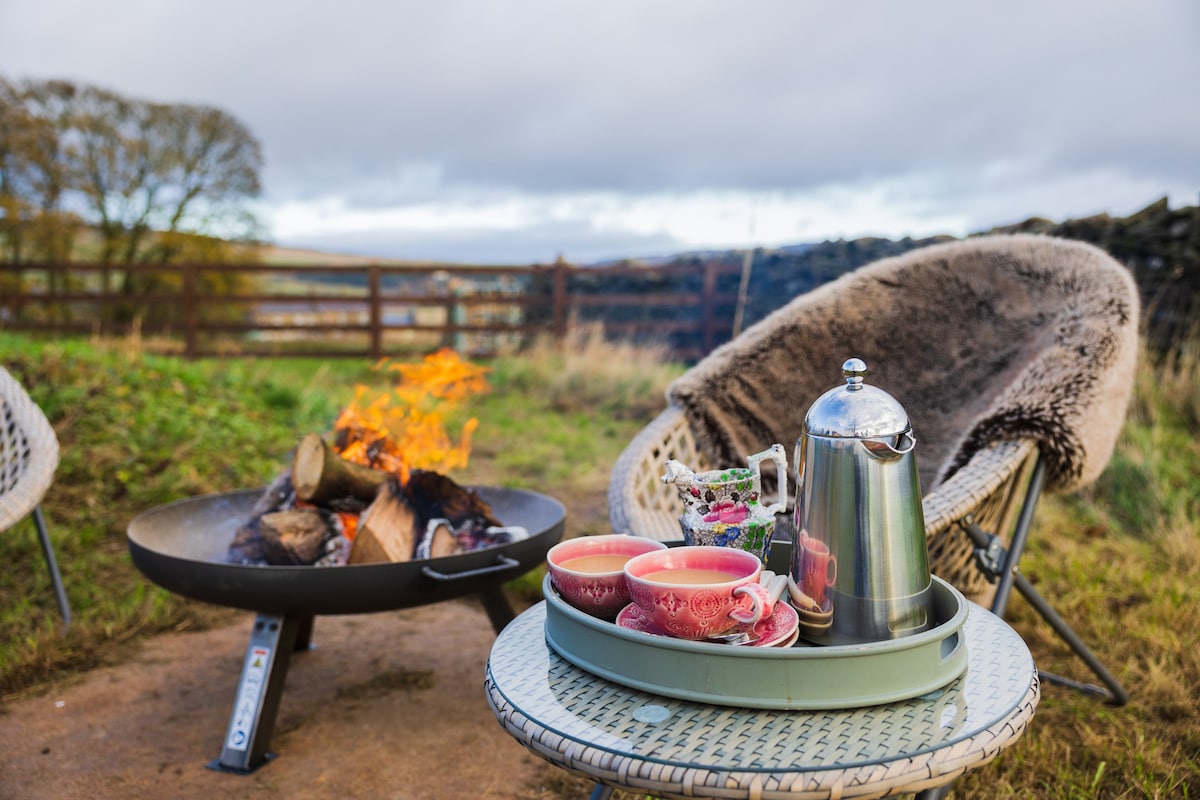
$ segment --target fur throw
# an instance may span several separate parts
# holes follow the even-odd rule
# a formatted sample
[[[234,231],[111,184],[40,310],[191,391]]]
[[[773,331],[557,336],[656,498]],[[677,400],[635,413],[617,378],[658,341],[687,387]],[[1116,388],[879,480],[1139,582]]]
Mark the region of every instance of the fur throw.
[[[917,438],[918,471],[926,493],[968,462],[974,452],[996,441],[1035,438],[1046,464],[1047,490],[1069,491],[1094,481],[1110,459],[1130,399],[1138,349],[1139,296],[1131,274],[1103,251],[1085,243],[1032,235],[998,235],[935,245],[869,264],[795,299],[709,355],[668,387],[668,401],[682,408],[702,451],[715,466],[735,465],[777,441],[791,448],[801,432],[807,410],[822,393],[841,384],[841,365],[848,357],[861,357],[869,367],[866,381],[893,395],[904,408]]]

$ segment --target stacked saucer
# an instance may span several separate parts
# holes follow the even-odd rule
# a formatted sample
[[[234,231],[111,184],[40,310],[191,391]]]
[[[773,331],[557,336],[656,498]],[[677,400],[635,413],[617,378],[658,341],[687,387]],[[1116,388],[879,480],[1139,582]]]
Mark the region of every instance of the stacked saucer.
[[[798,639],[800,618],[797,611],[786,602],[776,602],[773,614],[753,625],[738,625],[727,633],[733,634],[742,633],[747,635],[744,646],[759,647],[790,647]],[[675,638],[670,634],[653,624],[636,604],[630,603],[617,614],[616,624],[621,627],[653,635]]]

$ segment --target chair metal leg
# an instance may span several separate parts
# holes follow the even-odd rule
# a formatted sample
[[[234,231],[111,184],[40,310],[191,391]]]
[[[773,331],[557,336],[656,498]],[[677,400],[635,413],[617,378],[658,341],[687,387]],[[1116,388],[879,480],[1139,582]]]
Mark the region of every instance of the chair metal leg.
[[[43,514],[40,505],[35,507],[32,514],[38,533],[40,545],[49,571],[57,602],[60,612],[64,620],[64,626],[69,626],[71,622],[71,613],[67,597],[46,527]]]
[[[1074,689],[1090,695],[1102,698],[1110,705],[1121,706],[1128,702],[1128,693],[1078,636],[1023,575],[1017,574],[1015,581],[1016,587],[1026,600],[1070,647],[1104,685],[1104,687],[1075,681],[1068,678],[1039,670],[1039,677],[1046,682]]]
[[[1019,562],[1024,551],[1033,520],[1034,510],[1044,485],[1045,473],[1044,463],[1039,458],[1033,468],[1026,494],[1006,557],[1002,547],[997,555],[1001,557],[1003,566],[999,568],[999,580],[991,611],[995,614],[1003,618],[1011,592],[1012,586],[1019,573]]]
[[[1020,593],[1104,685],[1104,687],[1079,682],[1039,670],[1039,678],[1045,682],[1067,687],[1104,699],[1111,705],[1122,706],[1128,702],[1128,693],[1073,630],[1040,594],[1019,570],[1019,562],[1024,550],[1032,522],[1034,507],[1041,492],[1045,470],[1040,460],[1034,468],[1027,494],[1008,550],[1002,547],[997,536],[985,533],[969,514],[960,524],[976,546],[976,561],[980,569],[990,580],[999,582],[991,611],[999,616],[1003,617],[1013,586]]]

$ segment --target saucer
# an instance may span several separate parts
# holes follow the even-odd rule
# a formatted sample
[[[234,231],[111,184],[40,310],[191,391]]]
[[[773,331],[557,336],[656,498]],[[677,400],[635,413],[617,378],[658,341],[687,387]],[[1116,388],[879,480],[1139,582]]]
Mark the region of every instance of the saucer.
[[[771,646],[781,648],[788,648],[793,646],[799,639],[800,632],[798,626],[792,633],[791,635],[778,643]]]
[[[737,646],[760,647],[789,646],[796,641],[798,634],[799,618],[794,608],[788,603],[781,601],[776,603],[774,611],[771,616],[753,625],[738,625],[726,632],[731,633],[741,631],[752,632],[758,636],[758,640],[750,644]],[[636,604],[631,603],[619,612],[615,621],[617,625],[624,628],[658,636],[673,637],[650,621]]]

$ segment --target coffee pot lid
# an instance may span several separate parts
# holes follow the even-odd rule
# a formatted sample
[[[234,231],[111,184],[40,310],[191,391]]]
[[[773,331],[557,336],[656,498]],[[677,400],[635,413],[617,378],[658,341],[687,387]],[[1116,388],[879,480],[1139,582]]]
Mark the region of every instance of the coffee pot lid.
[[[833,437],[866,438],[899,434],[909,429],[909,420],[902,406],[889,393],[863,382],[868,368],[860,358],[850,358],[842,364],[842,373],[846,383],[827,391],[812,404],[805,417],[804,430],[808,435]]]

